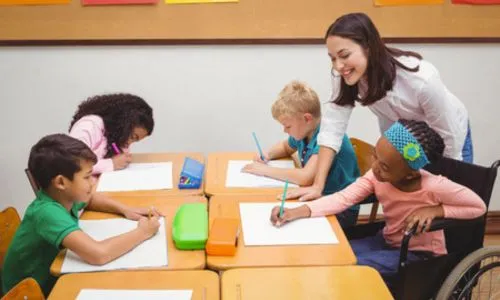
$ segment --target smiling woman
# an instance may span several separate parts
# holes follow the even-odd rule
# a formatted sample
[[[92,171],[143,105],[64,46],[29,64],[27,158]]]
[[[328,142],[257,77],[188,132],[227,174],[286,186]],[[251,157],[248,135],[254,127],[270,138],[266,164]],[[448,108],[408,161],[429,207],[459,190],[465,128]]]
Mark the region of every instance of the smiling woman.
[[[297,190],[292,197],[301,197],[305,200],[318,198],[323,187],[327,172],[335,155],[339,150],[352,111],[356,103],[366,106],[377,116],[381,133],[385,131],[400,118],[420,121],[424,121],[442,137],[445,143],[444,156],[469,162],[473,161],[472,146],[468,113],[462,102],[453,94],[444,85],[436,68],[417,53],[388,47],[383,43],[377,29],[368,16],[362,13],[352,13],[340,17],[328,28],[325,37],[328,54],[332,62],[332,76],[333,92],[329,103],[323,111],[321,130],[317,137],[320,148],[318,159],[319,168],[312,187]]]
[[[153,112],[152,108],[141,98],[137,96],[129,94],[110,94],[95,96],[90,98],[80,104],[77,111],[74,115],[70,127],[70,135],[81,140],[89,146],[99,159],[93,170],[94,174],[126,168],[132,159],[128,149],[130,145],[143,139],[147,136],[151,135],[154,127]]]

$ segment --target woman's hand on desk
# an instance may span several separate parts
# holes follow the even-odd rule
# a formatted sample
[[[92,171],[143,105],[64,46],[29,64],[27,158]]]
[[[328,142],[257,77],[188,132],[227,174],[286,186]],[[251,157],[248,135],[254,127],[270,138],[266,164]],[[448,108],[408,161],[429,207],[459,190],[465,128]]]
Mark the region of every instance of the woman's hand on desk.
[[[296,189],[290,191],[285,195],[287,200],[292,199],[298,199],[298,201],[308,201],[315,200],[321,197],[322,197],[322,189],[313,185],[308,187],[303,187]],[[281,200],[282,195],[278,195],[278,200]]]
[[[310,209],[307,205],[303,205],[294,209],[284,208],[283,210],[283,214],[280,218],[280,206],[275,206],[272,210],[270,220],[273,225],[277,227],[280,227],[287,223],[297,219],[310,217],[311,213]]]

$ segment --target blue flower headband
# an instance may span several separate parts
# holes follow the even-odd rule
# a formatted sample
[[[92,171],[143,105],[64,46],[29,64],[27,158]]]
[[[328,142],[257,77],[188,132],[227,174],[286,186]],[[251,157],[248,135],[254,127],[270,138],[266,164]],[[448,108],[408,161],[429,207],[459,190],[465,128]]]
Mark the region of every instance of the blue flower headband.
[[[410,167],[414,170],[418,170],[420,169],[429,163],[429,161],[421,145],[413,135],[399,122],[395,122],[389,129],[384,132],[384,135],[388,140],[404,158]]]

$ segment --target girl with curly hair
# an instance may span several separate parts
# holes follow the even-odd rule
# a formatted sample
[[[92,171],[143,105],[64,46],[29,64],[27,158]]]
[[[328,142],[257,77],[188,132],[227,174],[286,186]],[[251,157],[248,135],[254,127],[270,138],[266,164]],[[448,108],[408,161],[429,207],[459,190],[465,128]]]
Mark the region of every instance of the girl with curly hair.
[[[99,174],[103,172],[117,170],[126,168],[131,161],[131,155],[128,149],[132,143],[138,142],[147,136],[151,135],[154,127],[153,110],[142,98],[131,94],[108,94],[90,97],[79,105],[77,110],[72,119],[69,130],[70,136],[79,139],[89,146],[98,158],[98,162],[94,165],[93,174]]]

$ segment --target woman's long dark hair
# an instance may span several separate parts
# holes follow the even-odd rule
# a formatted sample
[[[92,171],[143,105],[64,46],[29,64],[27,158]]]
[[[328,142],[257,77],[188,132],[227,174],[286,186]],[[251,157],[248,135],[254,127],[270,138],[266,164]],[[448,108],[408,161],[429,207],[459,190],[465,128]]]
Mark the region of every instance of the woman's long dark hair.
[[[151,107],[141,98],[137,96],[129,94],[109,94],[107,95],[100,95],[91,97],[81,103],[73,117],[70,126],[70,130],[75,123],[84,116],[91,115],[98,115],[103,119],[105,128],[105,136],[108,141],[106,157],[110,157],[114,154],[111,144],[114,143],[122,147],[126,144],[135,127],[143,127],[147,132],[151,136],[154,126],[153,112]]]
[[[415,72],[419,71],[419,66],[412,68],[407,67],[396,59],[396,57],[405,56],[412,56],[422,60],[421,54],[413,52],[385,46],[381,38],[377,29],[369,17],[363,13],[351,13],[339,17],[328,29],[325,36],[325,40],[331,36],[337,36],[349,39],[360,45],[363,49],[367,50],[367,55],[368,63],[366,71],[368,88],[367,92],[360,101],[362,105],[369,105],[383,98],[388,91],[392,89],[394,80],[396,75],[396,66],[408,71]],[[340,92],[336,99],[332,102],[342,106],[349,105],[354,106],[355,101],[358,97],[358,89],[357,85],[350,86],[346,84],[344,80],[341,80]]]

